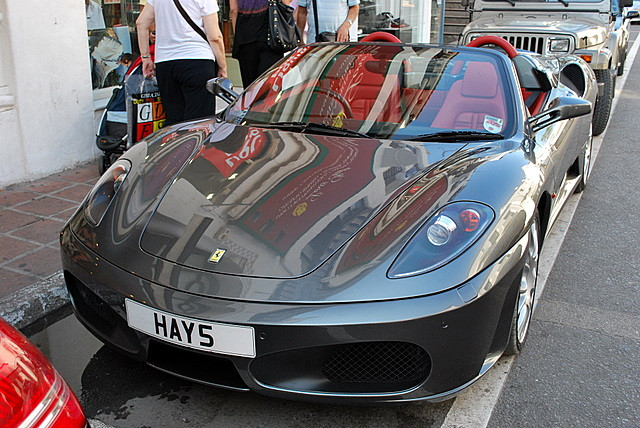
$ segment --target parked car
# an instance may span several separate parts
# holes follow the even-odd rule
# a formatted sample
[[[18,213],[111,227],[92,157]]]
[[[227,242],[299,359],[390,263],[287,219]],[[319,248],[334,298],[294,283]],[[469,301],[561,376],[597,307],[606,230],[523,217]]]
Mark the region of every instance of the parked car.
[[[550,58],[520,53],[501,38],[507,54],[493,49],[389,43],[394,38],[374,33],[360,43],[311,44],[297,49],[236,97],[227,79],[212,80],[213,92],[233,102],[224,112],[210,119],[176,125],[159,131],[127,151],[102,177],[61,232],[61,244],[65,278],[77,318],[95,335],[116,350],[166,372],[201,383],[291,399],[346,403],[439,401],[455,395],[483,375],[503,353],[518,353],[526,338],[534,302],[540,245],[569,195],[586,187],[591,155],[591,109],[598,91],[593,72],[583,60],[572,56]],[[490,38],[474,40],[475,46],[500,41]]]
[[[7,428],[18,427],[22,428],[39,427],[78,428],[88,426],[82,409],[74,393],[41,352],[24,335],[0,318],[0,426]]]
[[[633,4],[629,7],[625,8],[625,16],[631,16],[630,20],[632,24],[636,24],[640,23],[640,0],[633,0]],[[629,15],[629,12],[631,12],[631,15]]]
[[[496,35],[504,38],[518,49],[525,49],[544,55],[559,55],[574,54],[586,60],[594,71],[601,88],[601,92],[594,107],[594,135],[601,135],[606,128],[615,91],[615,79],[623,73],[628,50],[629,20],[638,15],[634,12],[623,14],[622,7],[631,5],[631,0],[463,0],[463,4],[471,7],[471,21],[465,28],[461,36],[462,43],[468,43],[475,38],[485,35]]]

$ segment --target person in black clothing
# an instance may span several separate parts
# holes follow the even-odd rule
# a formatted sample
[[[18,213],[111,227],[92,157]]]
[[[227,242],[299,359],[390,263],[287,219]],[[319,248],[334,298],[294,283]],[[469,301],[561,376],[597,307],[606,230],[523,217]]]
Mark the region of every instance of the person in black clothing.
[[[270,67],[283,57],[283,53],[272,50],[267,43],[268,24],[268,0],[229,0],[230,14],[234,31],[234,38],[232,56],[239,61],[242,81],[245,88]],[[285,4],[290,4],[292,0],[281,0]]]

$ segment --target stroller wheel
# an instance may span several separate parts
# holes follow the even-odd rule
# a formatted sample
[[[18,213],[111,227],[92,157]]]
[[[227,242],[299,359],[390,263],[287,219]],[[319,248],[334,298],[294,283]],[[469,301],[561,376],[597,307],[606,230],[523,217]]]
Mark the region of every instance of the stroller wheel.
[[[99,163],[99,171],[100,175],[104,174],[106,171],[111,165],[112,164],[111,159],[111,154],[104,154],[101,159]]]

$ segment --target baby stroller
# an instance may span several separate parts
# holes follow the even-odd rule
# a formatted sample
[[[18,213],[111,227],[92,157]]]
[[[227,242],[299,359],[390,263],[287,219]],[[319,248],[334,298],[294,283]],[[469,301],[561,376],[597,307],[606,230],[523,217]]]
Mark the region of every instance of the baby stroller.
[[[96,146],[104,152],[99,163],[99,171],[101,175],[110,167],[112,163],[134,144],[161,127],[164,121],[164,115],[157,86],[154,79],[146,79],[142,74],[142,65],[141,58],[137,58],[131,65],[125,74],[123,85],[115,88],[102,116],[96,138]],[[153,44],[150,51],[154,54]]]

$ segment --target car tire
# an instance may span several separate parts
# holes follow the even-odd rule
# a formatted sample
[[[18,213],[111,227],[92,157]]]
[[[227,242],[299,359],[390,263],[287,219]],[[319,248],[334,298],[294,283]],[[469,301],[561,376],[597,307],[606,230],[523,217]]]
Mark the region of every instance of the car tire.
[[[593,137],[592,133],[593,125],[590,130],[590,135],[583,152],[582,159],[580,174],[581,178],[575,190],[576,194],[584,191],[587,185],[591,170],[592,162],[592,153]]]
[[[504,353],[507,355],[515,355],[520,353],[526,340],[532,316],[535,301],[538,272],[539,254],[540,222],[538,213],[536,212],[533,220],[528,232],[528,242],[525,254],[525,263],[522,270],[509,336],[508,343]]]
[[[604,90],[602,96],[597,98],[593,115],[593,135],[597,136],[603,133],[607,125],[609,118],[614,92],[614,85],[612,72],[607,69],[605,70],[595,70],[596,78],[599,83],[604,83]]]

